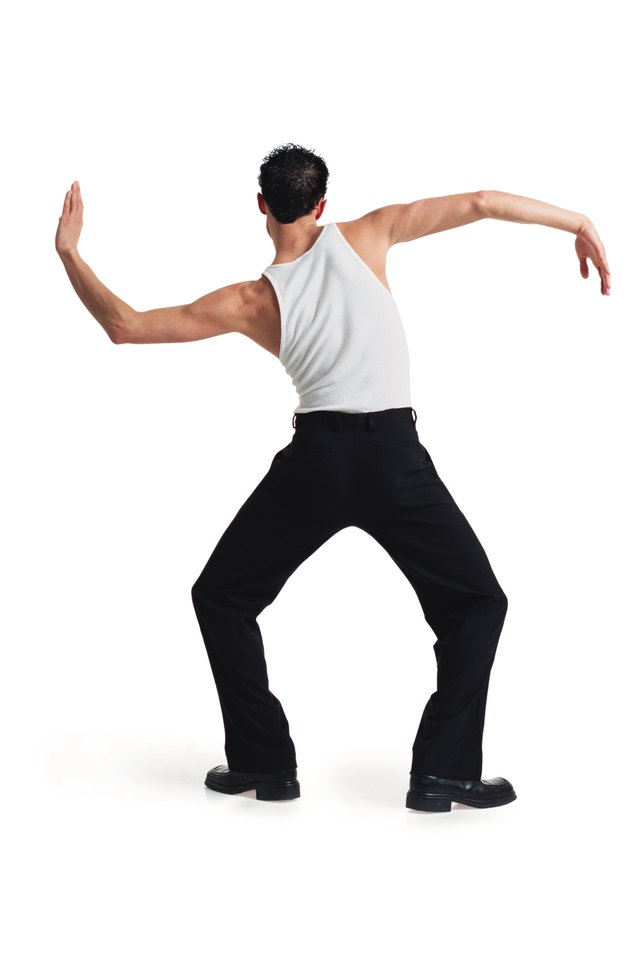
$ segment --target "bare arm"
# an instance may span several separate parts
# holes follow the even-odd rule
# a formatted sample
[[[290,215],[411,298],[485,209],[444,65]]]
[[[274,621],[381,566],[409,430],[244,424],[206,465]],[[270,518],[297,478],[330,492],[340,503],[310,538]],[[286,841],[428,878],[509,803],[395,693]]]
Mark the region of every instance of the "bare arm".
[[[494,190],[481,190],[478,194],[478,204],[483,217],[504,220],[521,223],[530,223],[543,225],[563,230],[577,234],[579,230],[589,219],[583,214],[574,212],[531,198],[511,194]]]
[[[575,248],[580,264],[581,276],[586,279],[589,275],[587,258],[591,259],[600,273],[602,294],[610,294],[610,273],[603,245],[591,220],[583,214],[577,213],[530,198],[493,190],[477,191],[416,200],[410,203],[389,205],[375,209],[360,219],[370,224],[384,253],[392,244],[408,241],[487,218],[506,220],[521,223],[536,223],[568,231],[576,235]]]
[[[486,215],[480,207],[480,192],[468,192],[464,193],[420,199],[409,203],[392,204],[372,210],[366,217],[375,227],[377,233],[384,235],[387,248],[395,243],[408,242],[438,232],[468,224],[481,219]]]
[[[132,308],[109,290],[96,276],[88,265],[82,258],[76,248],[58,251],[62,261],[71,282],[79,298],[104,329],[114,344],[123,342],[124,330],[134,312]]]
[[[207,338],[233,331],[244,332],[245,324],[258,308],[256,298],[253,293],[255,281],[245,281],[225,286],[187,304],[144,311],[137,311],[118,297],[104,285],[78,253],[77,244],[82,226],[83,205],[77,180],[67,193],[56,236],[56,248],[76,293],[89,311],[105,330],[114,344],[182,342]]]
[[[165,343],[194,341],[232,332],[244,332],[246,324],[257,309],[254,288],[255,281],[242,281],[211,292],[188,304],[142,311],[132,311],[124,328],[118,343]]]
[[[188,304],[140,311],[134,309],[110,291],[96,276],[75,249],[59,254],[76,292],[89,311],[98,321],[115,344],[132,343],[164,343],[194,341],[230,332],[242,332],[244,322],[254,308],[255,298],[252,294],[253,281],[239,282],[211,292]]]

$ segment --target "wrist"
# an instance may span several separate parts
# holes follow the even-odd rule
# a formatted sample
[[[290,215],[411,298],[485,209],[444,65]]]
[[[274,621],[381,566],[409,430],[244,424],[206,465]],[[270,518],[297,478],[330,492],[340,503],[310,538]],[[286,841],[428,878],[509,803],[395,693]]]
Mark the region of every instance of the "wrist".
[[[58,254],[63,261],[71,261],[77,256],[79,256],[77,247],[73,246],[66,247],[62,247],[56,248]]]
[[[586,216],[582,216],[578,225],[575,231],[573,231],[577,236],[581,236],[580,235],[591,223],[590,219]]]

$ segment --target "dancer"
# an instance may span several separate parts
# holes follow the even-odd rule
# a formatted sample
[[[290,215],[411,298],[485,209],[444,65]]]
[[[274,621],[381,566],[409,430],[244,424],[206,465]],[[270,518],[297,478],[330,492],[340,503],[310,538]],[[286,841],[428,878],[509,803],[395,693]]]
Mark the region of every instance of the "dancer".
[[[259,615],[277,596],[292,573],[329,538],[349,525],[364,530],[385,549],[410,582],[436,640],[437,686],[424,708],[413,745],[406,805],[416,810],[447,811],[453,802],[491,808],[517,799],[512,784],[502,776],[482,780],[482,739],[490,673],[507,610],[507,599],[478,538],[446,486],[416,428],[417,412],[411,405],[408,350],[402,321],[384,271],[389,247],[486,218],[541,224],[573,233],[582,276],[587,279],[589,258],[599,271],[601,294],[610,294],[610,275],[604,248],[588,217],[536,200],[489,189],[382,206],[354,220],[318,224],[326,206],[328,169],[322,156],[297,144],[285,144],[273,150],[261,163],[257,201],[276,254],[259,278],[227,285],[185,305],[141,311],[133,309],[104,286],[77,252],[84,208],[77,180],[66,194],[55,245],[78,296],[116,345],[191,341],[233,332],[241,332],[280,360],[298,393],[291,442],[275,454],[269,469],[227,527],[190,591],[220,702],[225,734],[226,761],[207,771],[205,786],[226,794],[254,790],[262,801],[300,797],[296,752],[282,704],[269,687]],[[305,616],[314,612],[301,611],[300,628],[304,635]]]

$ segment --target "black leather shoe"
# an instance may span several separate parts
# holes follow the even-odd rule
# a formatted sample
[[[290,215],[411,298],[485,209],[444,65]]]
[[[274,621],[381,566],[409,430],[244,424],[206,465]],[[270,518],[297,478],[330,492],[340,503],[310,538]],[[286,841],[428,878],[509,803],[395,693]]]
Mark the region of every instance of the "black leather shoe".
[[[297,779],[297,767],[272,773],[252,773],[231,771],[227,765],[221,764],[208,771],[204,783],[208,788],[227,794],[236,794],[254,789],[256,790],[256,799],[270,801],[300,798],[300,785]]]
[[[450,811],[452,802],[483,808],[506,804],[516,799],[516,794],[511,783],[504,778],[498,777],[482,780],[465,780],[447,779],[429,775],[410,774],[410,788],[407,794],[406,807],[417,810],[439,812]]]

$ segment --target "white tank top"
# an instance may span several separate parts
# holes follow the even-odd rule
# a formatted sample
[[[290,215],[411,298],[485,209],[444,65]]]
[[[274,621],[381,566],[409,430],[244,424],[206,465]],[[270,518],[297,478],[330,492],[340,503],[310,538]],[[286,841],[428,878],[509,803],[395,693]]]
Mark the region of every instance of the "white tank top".
[[[311,248],[292,262],[268,265],[263,272],[273,285],[279,305],[281,322],[280,360],[297,390],[299,402],[293,413],[303,413],[315,410],[338,410],[355,413],[411,406],[409,358],[406,336],[396,303],[390,292],[348,242],[334,221],[324,225]]]

